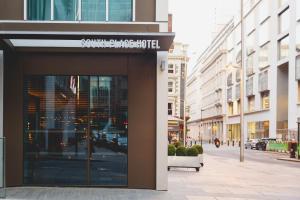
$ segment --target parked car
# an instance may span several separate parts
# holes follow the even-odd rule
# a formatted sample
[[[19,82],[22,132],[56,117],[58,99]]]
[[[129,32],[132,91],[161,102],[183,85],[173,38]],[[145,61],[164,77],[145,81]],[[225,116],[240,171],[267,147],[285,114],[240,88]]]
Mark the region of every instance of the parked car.
[[[276,138],[262,138],[261,140],[265,142],[267,144],[271,141],[276,141]]]
[[[247,148],[252,149],[256,149],[256,143],[260,140],[256,139],[252,139],[248,140],[245,144],[245,149],[249,149]]]
[[[261,139],[256,143],[255,148],[256,150],[260,150],[265,151],[266,149],[267,144],[266,143],[264,140]]]

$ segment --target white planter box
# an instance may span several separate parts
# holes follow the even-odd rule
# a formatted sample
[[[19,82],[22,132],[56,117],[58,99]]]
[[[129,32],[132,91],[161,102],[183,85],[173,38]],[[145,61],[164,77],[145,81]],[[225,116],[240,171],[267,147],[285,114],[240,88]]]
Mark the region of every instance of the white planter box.
[[[200,155],[196,156],[168,156],[168,171],[171,167],[184,168],[195,168],[197,172],[198,170],[199,172],[200,167],[203,166],[203,155],[198,154]]]

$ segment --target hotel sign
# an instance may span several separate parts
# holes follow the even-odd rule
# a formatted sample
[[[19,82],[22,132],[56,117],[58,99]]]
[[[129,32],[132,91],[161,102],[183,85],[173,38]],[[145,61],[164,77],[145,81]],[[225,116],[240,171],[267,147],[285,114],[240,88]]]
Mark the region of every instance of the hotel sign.
[[[102,48],[121,49],[143,49],[158,50],[161,48],[158,40],[131,40],[133,39],[128,40],[124,40],[108,39],[110,40],[102,39],[83,39],[82,38],[81,43],[82,48]]]

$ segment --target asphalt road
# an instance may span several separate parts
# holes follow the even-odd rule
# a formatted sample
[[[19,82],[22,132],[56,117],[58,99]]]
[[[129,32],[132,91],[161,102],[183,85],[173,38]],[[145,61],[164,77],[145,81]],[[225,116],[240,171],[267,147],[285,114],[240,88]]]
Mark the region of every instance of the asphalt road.
[[[277,158],[288,158],[290,154],[273,152],[261,151],[255,150],[245,149],[245,162],[250,161],[257,161],[255,162],[274,164],[281,166],[281,165],[298,168],[300,167],[300,162],[296,162],[277,160]],[[217,148],[213,145],[209,144],[203,144],[204,152],[209,155],[216,156],[218,159],[231,158],[239,160],[240,158],[240,151],[239,147],[229,147],[224,145],[219,148]]]

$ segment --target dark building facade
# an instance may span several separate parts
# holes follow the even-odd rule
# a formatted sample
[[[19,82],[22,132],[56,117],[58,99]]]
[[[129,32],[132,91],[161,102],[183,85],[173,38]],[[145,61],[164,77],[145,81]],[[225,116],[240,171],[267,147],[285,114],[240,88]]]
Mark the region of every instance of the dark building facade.
[[[17,0],[1,0],[0,5],[0,74],[3,78],[0,83],[1,101],[1,131],[6,141],[6,186],[92,186],[140,188],[167,190],[167,72],[166,68],[168,51],[174,37],[174,33],[168,33],[167,1],[159,0],[55,0],[51,1]]]

